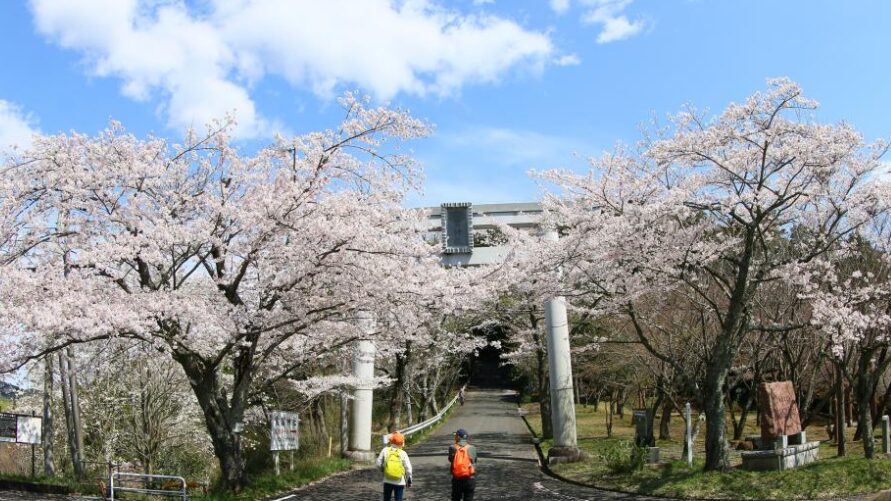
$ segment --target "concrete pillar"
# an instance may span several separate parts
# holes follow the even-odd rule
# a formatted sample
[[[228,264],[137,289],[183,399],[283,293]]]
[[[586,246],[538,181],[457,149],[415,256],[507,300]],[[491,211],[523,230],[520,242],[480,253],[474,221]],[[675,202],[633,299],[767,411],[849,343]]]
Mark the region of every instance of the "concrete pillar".
[[[692,467],[693,459],[693,436],[692,431],[693,427],[692,422],[692,417],[691,406],[688,401],[685,405],[684,415],[685,421],[685,459],[689,467]]]
[[[373,390],[375,347],[372,341],[365,339],[356,342],[352,368],[353,376],[359,379],[354,391],[350,415],[350,424],[349,445],[346,455],[354,460],[367,461],[373,461],[376,456],[375,452],[372,448],[372,424]],[[359,314],[359,324],[362,330],[369,336],[374,333],[376,327],[373,317],[368,314]]]
[[[548,457],[550,463],[576,461],[582,457],[577,445],[577,435],[568,319],[565,297],[558,296],[545,301],[544,308],[548,350],[552,425],[555,445],[549,450]],[[544,235],[545,240],[554,242],[558,240],[557,230],[548,230]]]
[[[891,454],[891,440],[889,440],[889,433],[891,433],[891,429],[889,429],[889,415],[882,415],[882,438],[883,454]]]

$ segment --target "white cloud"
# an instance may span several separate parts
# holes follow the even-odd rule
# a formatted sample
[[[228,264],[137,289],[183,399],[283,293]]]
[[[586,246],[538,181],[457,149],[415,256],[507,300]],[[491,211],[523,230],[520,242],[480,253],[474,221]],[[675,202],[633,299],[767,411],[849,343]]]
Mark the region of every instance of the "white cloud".
[[[529,30],[509,19],[489,14],[466,14],[447,9],[430,0],[406,0],[398,3],[387,0],[300,2],[285,0],[211,0],[192,10],[179,0],[30,0],[38,32],[64,47],[81,52],[90,71],[95,75],[120,78],[124,95],[136,100],[151,100],[160,94],[166,103],[162,109],[170,126],[179,128],[193,124],[199,125],[236,108],[242,137],[264,133],[270,126],[260,114],[250,94],[251,86],[268,75],[280,76],[296,87],[309,88],[321,96],[332,96],[345,86],[358,86],[385,100],[400,93],[450,95],[467,85],[497,81],[514,68],[540,69],[553,58],[554,47],[547,33]]]
[[[477,6],[480,6],[488,4],[494,4],[496,0],[473,0],[473,4]]]
[[[549,0],[549,4],[552,10],[559,15],[563,14],[569,10],[570,6],[570,0]]]
[[[32,135],[38,132],[35,124],[35,120],[31,115],[24,112],[19,107],[14,104],[4,100],[0,100],[0,153],[9,150],[11,146],[17,146],[20,148],[26,148],[31,145]]]
[[[553,61],[555,65],[560,66],[575,66],[581,64],[581,60],[577,54],[566,54],[568,55],[563,55],[557,58]]]
[[[602,44],[629,38],[641,32],[645,26],[644,20],[631,20],[622,12],[633,0],[582,0],[587,7],[586,11],[582,16],[582,23],[600,25],[602,29],[597,38],[597,42]]]

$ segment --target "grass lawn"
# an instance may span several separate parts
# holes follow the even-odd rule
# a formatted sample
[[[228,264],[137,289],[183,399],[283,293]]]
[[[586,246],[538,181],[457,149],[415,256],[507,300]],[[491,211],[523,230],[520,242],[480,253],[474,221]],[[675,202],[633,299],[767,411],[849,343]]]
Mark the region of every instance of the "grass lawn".
[[[694,445],[694,464],[691,469],[682,461],[683,419],[676,415],[671,418],[671,440],[658,440],[662,463],[626,473],[615,473],[608,467],[606,457],[629,457],[634,434],[629,409],[623,419],[613,416],[613,438],[607,438],[604,404],[597,413],[592,406],[577,406],[577,427],[580,447],[591,455],[585,462],[555,465],[552,470],[559,475],[582,483],[610,489],[666,496],[739,499],[807,499],[837,497],[874,492],[891,488],[891,459],[885,458],[869,461],[862,458],[862,444],[850,441],[854,433],[853,427],[848,430],[848,457],[837,459],[835,445],[828,442],[826,432],[822,427],[809,427],[807,439],[821,441],[820,460],[803,468],[781,472],[750,472],[739,469],[740,453],[732,450],[730,457],[733,468],[727,473],[703,472],[704,456],[704,427]],[[537,404],[524,404],[528,421],[536,433],[540,433],[541,425]],[[745,435],[759,434],[752,415]],[[545,454],[551,445],[550,439],[541,443]],[[877,448],[882,443],[878,436]]]
[[[204,495],[189,493],[189,499],[199,501],[252,501],[269,497],[295,489],[338,472],[348,470],[352,468],[353,463],[347,459],[335,458],[322,458],[318,459],[308,459],[295,464],[294,471],[289,471],[286,466],[279,477],[272,473],[267,473],[250,479],[250,485],[238,495],[224,492]]]

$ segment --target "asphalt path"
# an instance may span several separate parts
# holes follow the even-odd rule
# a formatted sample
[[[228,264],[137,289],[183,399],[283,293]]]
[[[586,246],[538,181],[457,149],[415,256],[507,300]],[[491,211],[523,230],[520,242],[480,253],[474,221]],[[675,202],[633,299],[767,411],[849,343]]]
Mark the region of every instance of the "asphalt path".
[[[423,441],[407,449],[413,466],[414,474],[414,485],[406,491],[406,501],[440,501],[450,499],[451,479],[447,453],[455,431],[461,427],[470,433],[470,440],[478,449],[476,501],[553,500],[567,501],[588,500],[649,499],[645,497],[619,494],[576,486],[557,481],[541,473],[531,435],[518,412],[514,391],[499,389],[471,389],[467,394],[466,403],[452,414],[448,420]],[[375,468],[367,468],[331,478],[286,495],[275,498],[284,501],[310,500],[363,501],[380,499],[382,495],[382,473]]]

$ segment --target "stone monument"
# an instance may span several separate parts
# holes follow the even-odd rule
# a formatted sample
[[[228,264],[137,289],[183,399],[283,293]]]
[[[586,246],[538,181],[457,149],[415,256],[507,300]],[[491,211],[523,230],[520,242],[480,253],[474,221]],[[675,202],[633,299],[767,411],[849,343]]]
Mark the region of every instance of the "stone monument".
[[[652,432],[653,412],[649,409],[634,409],[633,414],[632,421],[635,427],[635,441],[636,451],[642,448],[647,448],[647,453],[646,462],[651,464],[659,462],[659,448],[655,446],[655,439]]]
[[[806,442],[806,432],[802,430],[797,403],[792,383],[788,381],[783,382],[763,383],[759,386],[759,402],[762,407],[761,434],[759,437],[750,437],[756,450],[742,453],[743,469],[757,471],[792,469],[817,460],[819,449],[819,442]]]

